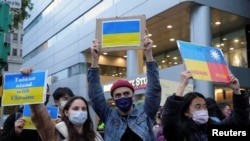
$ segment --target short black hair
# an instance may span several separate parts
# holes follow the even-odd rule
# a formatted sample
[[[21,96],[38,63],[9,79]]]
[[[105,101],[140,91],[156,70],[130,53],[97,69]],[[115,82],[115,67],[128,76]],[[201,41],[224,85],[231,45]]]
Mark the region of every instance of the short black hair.
[[[59,87],[54,91],[53,96],[54,100],[58,100],[62,97],[66,95],[70,95],[68,96],[73,97],[74,95],[71,89],[67,87]]]

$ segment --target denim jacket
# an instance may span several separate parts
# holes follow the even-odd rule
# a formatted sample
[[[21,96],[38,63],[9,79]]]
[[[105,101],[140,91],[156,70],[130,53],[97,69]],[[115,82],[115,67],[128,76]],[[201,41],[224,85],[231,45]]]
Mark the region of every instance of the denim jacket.
[[[101,120],[105,122],[104,141],[117,141],[121,140],[122,135],[124,134],[128,125],[131,130],[141,137],[145,141],[155,141],[153,130],[152,131],[153,125],[153,120],[155,116],[160,105],[161,95],[161,88],[159,78],[159,74],[156,62],[146,62],[147,70],[147,78],[148,80],[145,98],[146,96],[144,105],[139,107],[135,107],[128,116],[127,119],[121,116],[118,110],[109,107],[105,99],[104,94],[100,80],[99,71],[97,68],[93,68],[89,69],[88,74],[88,90],[89,90],[88,94],[93,108],[100,118]]]

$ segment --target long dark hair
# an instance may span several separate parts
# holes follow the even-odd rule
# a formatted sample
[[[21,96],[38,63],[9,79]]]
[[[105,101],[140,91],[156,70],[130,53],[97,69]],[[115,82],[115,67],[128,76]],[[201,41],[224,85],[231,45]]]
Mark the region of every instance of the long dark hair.
[[[63,110],[63,113],[62,120],[65,121],[66,124],[68,129],[69,135],[69,140],[72,141],[76,141],[80,136],[80,138],[84,138],[84,140],[89,141],[96,141],[94,140],[98,137],[97,136],[95,132],[93,127],[93,123],[91,119],[88,105],[87,101],[82,97],[80,96],[75,96],[68,100],[68,101],[65,106]],[[76,129],[75,129],[73,124],[69,121],[68,117],[65,116],[64,112],[69,110],[70,107],[75,100],[79,99],[83,100],[86,105],[88,115],[87,113],[87,119],[83,125],[83,133],[84,134],[80,135],[79,134]]]
[[[189,118],[184,114],[187,113],[189,111],[189,107],[191,104],[192,100],[198,97],[202,98],[202,100],[203,98],[205,102],[206,100],[205,98],[201,93],[197,92],[190,92],[186,94],[185,94],[184,98],[182,111],[181,114],[181,121],[185,121]]]
[[[219,118],[221,120],[223,120],[225,117],[220,108],[218,104],[214,99],[215,98],[209,98],[211,97],[207,98],[206,99],[208,112],[209,116],[213,116]]]
[[[183,133],[186,140],[200,140],[200,135],[198,135],[198,132],[201,130],[205,130],[206,126],[207,125],[202,125],[201,128],[197,128],[197,125],[190,119],[184,114],[188,112],[189,112],[189,108],[193,99],[197,98],[198,97],[204,99],[205,103],[206,101],[206,100],[204,96],[201,93],[197,92],[190,92],[184,95],[183,105],[181,113],[181,121],[182,123],[180,128],[182,128]]]

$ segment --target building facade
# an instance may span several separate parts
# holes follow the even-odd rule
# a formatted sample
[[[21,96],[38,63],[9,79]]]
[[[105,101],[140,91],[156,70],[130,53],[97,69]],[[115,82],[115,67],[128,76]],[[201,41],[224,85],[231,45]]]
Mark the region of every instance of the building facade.
[[[20,28],[14,30],[13,32],[8,33],[10,38],[10,54],[9,52],[7,63],[2,70],[1,70],[3,74],[8,73],[10,73],[19,72],[21,67],[22,67],[22,46],[23,28],[21,23],[19,27]],[[0,125],[2,125],[4,120],[8,117],[9,113],[10,114],[18,108],[20,106],[7,106],[5,107],[1,107],[1,114]]]
[[[3,72],[6,73],[16,72],[19,71],[22,66],[22,46],[23,32],[23,28],[21,24],[20,23],[19,29],[14,29],[14,32],[10,33],[9,32],[10,36],[10,54],[8,56],[8,64],[4,67]]]
[[[87,94],[87,72],[91,62],[90,47],[95,36],[96,28],[96,19],[114,17],[122,17],[140,15],[146,15],[146,26],[154,42],[154,46],[153,50],[155,59],[159,65],[161,79],[176,82],[180,80],[181,65],[182,61],[177,47],[176,40],[181,40],[220,48],[223,52],[231,70],[239,79],[243,90],[249,91],[250,85],[250,78],[245,76],[250,76],[249,66],[250,30],[250,13],[249,15],[250,4],[250,0],[241,0],[241,2],[230,0],[225,1],[223,0],[162,0],[158,1],[148,0],[138,0],[129,2],[126,0],[86,0],[82,1],[60,0],[53,0],[39,1],[33,0],[34,7],[31,13],[31,17],[24,22],[23,53],[23,67],[32,67],[36,70],[48,70],[48,81],[52,93],[58,86],[66,86],[71,88],[76,95],[80,95],[89,100]],[[101,81],[104,85],[106,101],[112,106],[112,101],[108,92],[110,85],[115,80],[123,78],[135,82],[134,84],[137,88],[136,93],[138,100],[143,100],[143,95],[145,91],[144,83],[145,79],[145,59],[141,50],[104,52],[100,57],[100,65]],[[213,97],[217,100],[231,100],[228,97],[231,93],[224,84],[194,80],[190,83],[195,90],[205,94],[206,96]],[[94,111],[91,108],[91,114],[95,115]],[[49,104],[53,104],[52,97]]]

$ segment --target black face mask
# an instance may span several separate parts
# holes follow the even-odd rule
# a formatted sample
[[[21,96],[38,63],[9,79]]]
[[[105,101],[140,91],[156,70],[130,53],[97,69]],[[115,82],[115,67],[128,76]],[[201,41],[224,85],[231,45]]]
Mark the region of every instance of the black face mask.
[[[132,105],[133,101],[132,102],[132,97],[125,97],[127,98],[122,98],[115,100],[116,106],[123,112],[128,112],[130,109]]]

